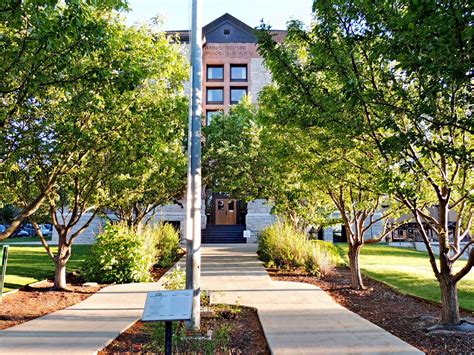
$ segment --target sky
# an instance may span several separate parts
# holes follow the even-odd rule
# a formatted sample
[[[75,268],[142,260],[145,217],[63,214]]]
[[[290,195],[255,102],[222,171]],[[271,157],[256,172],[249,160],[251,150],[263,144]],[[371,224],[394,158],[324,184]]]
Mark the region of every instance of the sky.
[[[308,25],[311,18],[311,8],[313,0],[203,0],[203,24],[205,25],[227,12],[252,27],[259,26],[262,17],[266,23],[271,25],[273,29],[285,29],[287,21],[291,19],[299,19]],[[185,30],[190,28],[191,8],[191,0],[129,0],[131,11],[126,15],[128,24],[146,21],[159,14],[163,17],[164,23],[164,30]]]

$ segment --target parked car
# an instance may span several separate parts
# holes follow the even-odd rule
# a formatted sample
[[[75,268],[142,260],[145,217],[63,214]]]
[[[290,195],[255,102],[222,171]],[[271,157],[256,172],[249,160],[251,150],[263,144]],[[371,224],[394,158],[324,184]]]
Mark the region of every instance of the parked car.
[[[27,236],[33,237],[37,236],[36,230],[34,227],[31,223],[25,223],[21,229],[29,235]],[[39,226],[43,236],[48,236],[52,234],[52,225],[50,224],[40,224]]]
[[[12,235],[12,237],[34,237],[38,234],[36,234],[36,230],[32,224],[30,223],[25,223],[19,227]],[[39,226],[43,235],[44,236],[48,236],[52,235],[52,225],[50,224],[40,224]],[[0,225],[0,233],[4,232],[8,227],[8,225]]]
[[[13,234],[12,237],[28,237],[30,236],[29,232],[21,228],[17,229]]]
[[[21,229],[27,233],[29,237],[33,237],[36,236],[36,231],[35,229],[31,223],[25,223],[22,227]]]
[[[41,226],[40,224],[41,231],[44,236],[51,235],[52,235],[53,229],[53,228],[52,224],[42,224]]]

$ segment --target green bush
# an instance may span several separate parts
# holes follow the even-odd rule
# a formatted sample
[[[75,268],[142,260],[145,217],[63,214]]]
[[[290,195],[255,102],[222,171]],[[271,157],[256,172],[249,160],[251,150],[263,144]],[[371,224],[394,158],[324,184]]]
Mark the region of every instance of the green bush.
[[[177,233],[170,225],[162,224],[155,226],[145,226],[141,228],[130,227],[123,223],[113,224],[107,224],[103,232],[98,235],[96,242],[92,247],[91,252],[82,265],[82,274],[87,280],[108,283],[146,282],[151,280],[150,271],[155,264],[165,267],[170,266],[177,256],[179,249],[179,237]]]
[[[178,264],[177,266],[164,276],[164,280],[163,285],[166,290],[181,290],[185,289],[186,278],[186,274],[185,270],[182,270]]]
[[[324,275],[331,271],[337,264],[341,263],[341,259],[335,246],[327,242],[316,240],[311,241],[307,239],[305,234],[295,229],[291,224],[284,222],[278,222],[263,231],[259,237],[258,245],[260,258],[269,266],[275,266],[279,268],[294,269],[302,268],[308,273],[312,275]]]
[[[172,266],[178,256],[181,249],[179,245],[180,241],[180,237],[178,232],[171,224],[167,223],[163,223],[157,226],[150,227],[147,229],[148,233],[153,234],[152,238],[155,240],[156,255],[157,265],[164,268]]]

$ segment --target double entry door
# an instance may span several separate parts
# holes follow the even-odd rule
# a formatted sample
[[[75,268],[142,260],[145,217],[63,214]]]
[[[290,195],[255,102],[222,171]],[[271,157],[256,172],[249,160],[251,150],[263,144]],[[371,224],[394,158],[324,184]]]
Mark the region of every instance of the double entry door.
[[[236,224],[237,220],[237,201],[235,200],[224,198],[215,198],[215,224],[220,225],[227,225]]]

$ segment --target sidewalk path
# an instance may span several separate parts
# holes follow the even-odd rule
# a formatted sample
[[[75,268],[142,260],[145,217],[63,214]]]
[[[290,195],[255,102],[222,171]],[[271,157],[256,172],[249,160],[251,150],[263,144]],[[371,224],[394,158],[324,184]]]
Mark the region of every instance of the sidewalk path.
[[[378,354],[413,354],[422,352],[356,314],[339,305],[327,294],[318,287],[303,283],[272,281],[266,272],[261,262],[257,259],[255,245],[223,245],[203,248],[202,263],[202,279],[203,289],[223,292],[211,292],[211,302],[217,303],[239,304],[256,308],[271,350],[275,354],[353,354],[357,353]]]
[[[300,283],[272,281],[256,255],[256,245],[241,245],[203,246],[202,269],[203,289],[211,290],[211,300],[215,303],[236,303],[257,308],[260,319],[271,350],[275,354],[327,354],[332,353],[403,354],[420,353],[416,349],[375,325],[335,303],[326,293],[316,286]],[[0,331],[0,354],[93,354],[100,350],[141,317],[147,291],[161,289],[161,283],[149,283],[118,285],[107,287],[79,304],[2,331]]]
[[[142,316],[143,309],[146,298],[146,292],[161,289],[161,282],[154,283],[140,283],[110,286],[105,288],[82,302],[73,306],[4,330],[0,331],[0,354],[94,354],[103,348]]]

